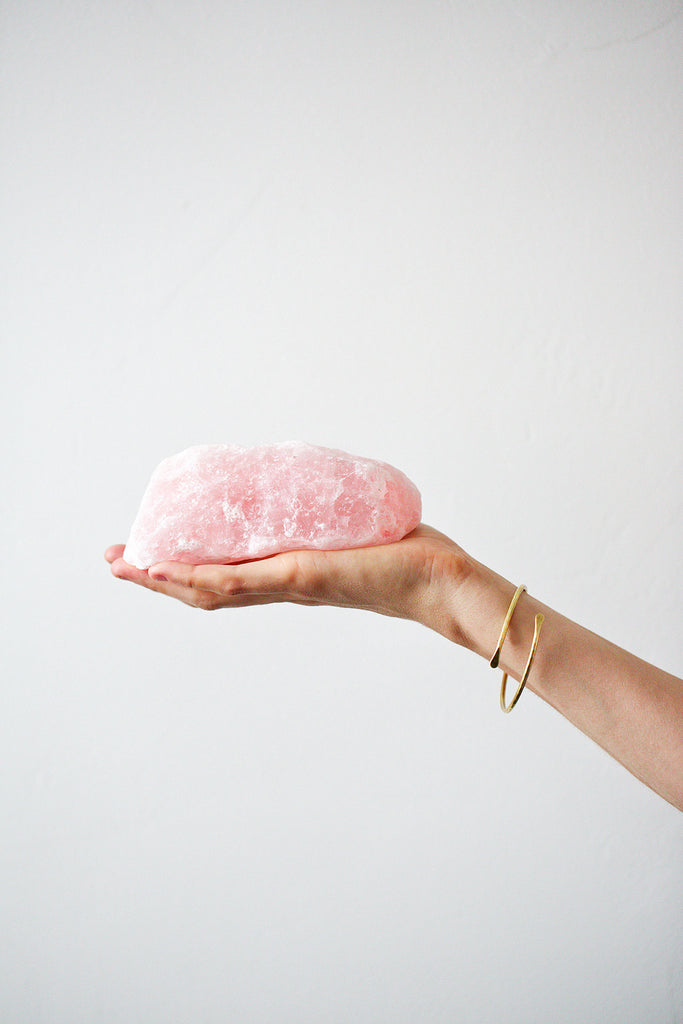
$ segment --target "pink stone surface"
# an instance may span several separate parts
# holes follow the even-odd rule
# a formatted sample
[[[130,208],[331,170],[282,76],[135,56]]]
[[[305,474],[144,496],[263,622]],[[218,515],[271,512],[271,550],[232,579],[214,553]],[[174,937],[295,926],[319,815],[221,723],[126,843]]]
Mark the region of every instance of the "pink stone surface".
[[[166,559],[194,564],[225,564],[257,558],[289,550],[350,548],[383,544],[399,540],[419,524],[421,517],[421,497],[416,487],[401,471],[385,463],[302,442],[287,442],[250,448],[222,445],[197,445],[163,460],[152,474],[122,557],[130,564],[143,569]]]

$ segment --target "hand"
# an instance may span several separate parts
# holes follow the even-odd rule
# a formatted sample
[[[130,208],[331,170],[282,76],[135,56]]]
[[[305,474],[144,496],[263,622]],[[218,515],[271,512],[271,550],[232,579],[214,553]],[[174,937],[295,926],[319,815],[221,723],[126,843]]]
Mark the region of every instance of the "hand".
[[[104,553],[113,575],[205,610],[279,602],[291,602],[306,605],[332,605],[370,610],[383,614],[418,621],[460,643],[449,608],[461,583],[467,577],[470,564],[468,556],[452,540],[430,527],[421,524],[401,541],[386,545],[334,551],[306,550],[292,551],[234,565],[190,565],[178,562],[162,562],[144,571],[129,565],[122,559],[123,545],[112,546]]]

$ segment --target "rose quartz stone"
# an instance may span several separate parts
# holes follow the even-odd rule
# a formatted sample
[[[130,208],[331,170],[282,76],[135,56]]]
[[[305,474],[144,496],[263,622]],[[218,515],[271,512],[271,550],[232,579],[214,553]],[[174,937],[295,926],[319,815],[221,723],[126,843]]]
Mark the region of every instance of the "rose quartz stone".
[[[250,448],[227,445],[199,445],[163,460],[152,474],[122,557],[129,563],[143,570],[160,561],[179,561],[194,564],[228,564],[296,549],[339,549],[384,544],[399,540],[419,524],[421,517],[421,498],[416,486],[401,472],[388,464],[301,442],[288,442]]]

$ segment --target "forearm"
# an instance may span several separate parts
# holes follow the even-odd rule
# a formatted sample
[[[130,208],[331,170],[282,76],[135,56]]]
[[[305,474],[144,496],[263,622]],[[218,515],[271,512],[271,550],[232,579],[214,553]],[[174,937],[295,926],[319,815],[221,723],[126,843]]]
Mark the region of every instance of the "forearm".
[[[533,639],[535,615],[540,611],[544,616],[539,644],[526,685],[646,784],[683,811],[683,681],[649,664],[560,614],[525,592],[516,606],[502,650],[499,667],[520,681]],[[453,597],[454,638],[489,661],[497,645],[500,630],[516,586],[478,563],[474,563]]]

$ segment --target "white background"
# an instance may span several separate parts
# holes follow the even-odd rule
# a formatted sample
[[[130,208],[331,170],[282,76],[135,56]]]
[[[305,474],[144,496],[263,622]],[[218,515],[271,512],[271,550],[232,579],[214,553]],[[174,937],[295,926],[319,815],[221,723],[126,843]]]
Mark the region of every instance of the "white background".
[[[1,10],[2,242],[3,587],[0,740],[0,1003],[2,1024],[415,1024],[439,1022],[672,1024],[683,1020],[683,817],[529,692],[509,718],[498,711],[499,672],[426,628],[357,611],[278,606],[204,614],[111,578],[101,552],[125,539],[151,471],[161,458],[195,443],[302,439],[393,462],[421,488],[425,520],[543,601],[665,669],[681,674],[681,229],[683,17],[675,0],[286,2],[6,0]]]

